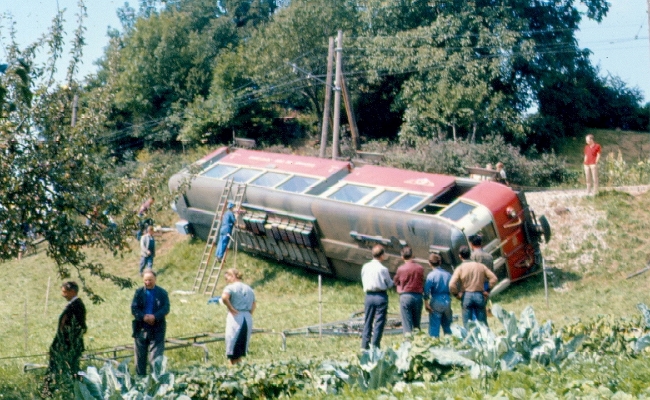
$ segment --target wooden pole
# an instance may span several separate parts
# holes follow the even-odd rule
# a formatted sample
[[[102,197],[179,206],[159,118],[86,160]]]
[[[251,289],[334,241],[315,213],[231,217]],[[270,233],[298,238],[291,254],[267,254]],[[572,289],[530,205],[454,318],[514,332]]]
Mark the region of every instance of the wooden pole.
[[[331,99],[332,77],[332,72],[334,60],[334,38],[330,37],[329,39],[326,82],[325,89],[325,96],[322,123],[320,150],[319,156],[322,158],[326,158],[326,152],[329,129],[330,109]]]
[[[341,73],[342,45],[342,32],[340,29],[337,36],[336,57],[335,89],[334,110],[333,133],[332,155],[332,159],[335,160],[339,158],[339,139],[340,117],[341,93],[341,85],[340,81]]]
[[[72,114],[71,123],[71,127],[75,127],[76,124],[77,114],[78,101],[79,97],[78,94],[74,94],[72,108]]]
[[[359,137],[358,130],[355,117],[353,112],[352,105],[347,88],[346,82],[342,73],[340,79],[343,98],[348,120],[350,127],[352,146],[355,151],[359,149]]]
[[[319,273],[318,282],[318,291],[319,311],[319,339],[322,339],[322,277]]]
[[[48,277],[48,282],[46,292],[45,302],[44,311],[44,316],[47,315],[47,311],[49,298],[50,285],[51,281],[51,277]]]

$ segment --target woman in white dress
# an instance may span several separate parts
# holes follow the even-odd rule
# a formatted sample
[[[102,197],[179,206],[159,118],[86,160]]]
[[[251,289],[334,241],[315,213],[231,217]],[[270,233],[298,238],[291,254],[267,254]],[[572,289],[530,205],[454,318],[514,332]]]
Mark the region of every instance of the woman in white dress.
[[[255,295],[253,289],[248,285],[242,282],[241,283],[242,275],[236,268],[231,268],[225,272],[225,279],[228,284],[224,289],[221,297],[221,301],[228,309],[228,313],[226,321],[226,330],[225,334],[226,352],[227,357],[232,365],[239,363],[242,357],[247,354],[248,348],[253,327],[252,315],[256,307]]]

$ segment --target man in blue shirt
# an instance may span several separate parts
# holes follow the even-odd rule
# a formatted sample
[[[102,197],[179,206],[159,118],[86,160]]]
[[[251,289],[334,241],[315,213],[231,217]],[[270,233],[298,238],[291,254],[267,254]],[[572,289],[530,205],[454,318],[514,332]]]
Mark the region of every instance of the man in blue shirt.
[[[425,308],[429,313],[429,335],[433,337],[439,337],[441,325],[444,334],[451,334],[450,325],[452,321],[451,296],[449,290],[449,282],[451,278],[451,274],[447,271],[441,268],[441,258],[438,254],[432,253],[429,257],[429,264],[433,269],[427,276],[424,288]]]
[[[232,210],[235,204],[229,201],[227,205],[227,210],[224,214],[222,218],[220,230],[220,234],[216,256],[219,261],[221,261],[225,253],[229,243],[231,234],[235,223],[236,222],[236,218]]]
[[[146,376],[147,357],[149,360],[149,364],[152,365],[155,359],[162,356],[164,352],[166,325],[165,317],[170,312],[170,305],[167,292],[162,288],[156,285],[156,275],[154,271],[150,269],[145,269],[143,275],[144,286],[137,289],[134,296],[131,306],[132,315],[134,316],[133,325],[133,336],[135,340],[135,345],[136,373],[140,376]]]

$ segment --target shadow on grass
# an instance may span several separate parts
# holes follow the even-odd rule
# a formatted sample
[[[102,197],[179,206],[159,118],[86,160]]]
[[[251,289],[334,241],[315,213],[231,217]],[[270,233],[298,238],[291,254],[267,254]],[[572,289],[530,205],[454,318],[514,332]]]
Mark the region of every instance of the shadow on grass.
[[[544,295],[545,288],[544,283],[543,272],[536,275],[525,280],[513,283],[504,293],[498,295],[497,301],[506,300],[504,301],[515,301],[525,299],[532,295]],[[551,267],[547,273],[547,280],[549,289],[561,288],[565,282],[574,282],[582,279],[582,275],[576,273],[571,271],[565,271],[559,268]]]

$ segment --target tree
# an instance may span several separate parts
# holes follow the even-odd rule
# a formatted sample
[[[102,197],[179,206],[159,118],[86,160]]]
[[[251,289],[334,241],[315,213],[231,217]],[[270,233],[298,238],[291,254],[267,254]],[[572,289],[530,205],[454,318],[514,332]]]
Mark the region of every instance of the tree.
[[[214,79],[207,99],[199,99],[190,110],[184,130],[185,137],[189,140],[199,140],[207,133],[212,140],[218,141],[230,137],[232,129],[246,130],[248,137],[261,138],[268,142],[273,142],[285,133],[276,122],[278,116],[285,116],[295,109],[309,115],[311,121],[319,121],[322,115],[323,79],[326,69],[326,58],[328,37],[335,36],[338,29],[354,32],[355,10],[348,1],[338,0],[324,4],[305,0],[293,0],[287,7],[277,10],[270,22],[260,27],[252,36],[230,52],[220,56],[213,72]],[[274,130],[277,134],[272,136]]]
[[[17,256],[24,245],[28,245],[40,237],[47,244],[47,254],[56,264],[56,270],[61,278],[68,277],[73,269],[93,302],[102,300],[85,281],[90,276],[109,280],[121,287],[131,287],[131,281],[108,272],[102,264],[96,263],[87,258],[86,249],[90,247],[100,248],[116,256],[129,249],[127,238],[135,225],[133,193],[150,189],[153,176],[149,174],[137,180],[111,180],[112,161],[107,155],[102,140],[102,126],[108,111],[97,106],[76,114],[74,107],[89,100],[75,78],[76,65],[82,56],[84,6],[80,2],[79,25],[72,41],[72,57],[68,70],[67,82],[59,87],[53,78],[57,60],[64,48],[61,12],[54,18],[50,32],[25,49],[16,46],[14,29],[9,32],[10,41],[5,50],[8,68],[0,76],[0,198],[0,259],[7,260]],[[51,57],[44,65],[34,59],[39,50],[46,50]]]

